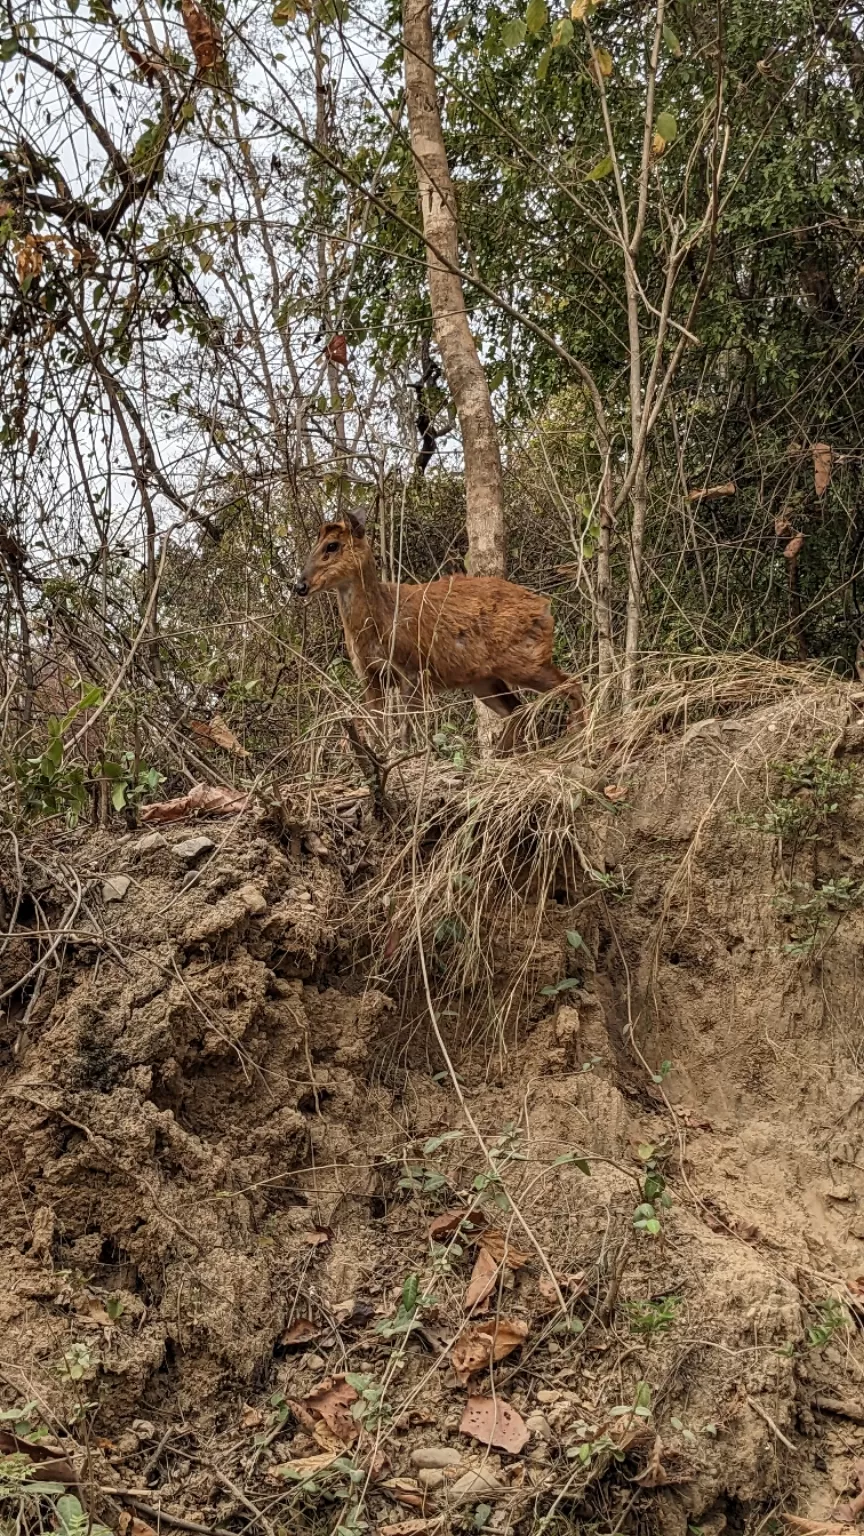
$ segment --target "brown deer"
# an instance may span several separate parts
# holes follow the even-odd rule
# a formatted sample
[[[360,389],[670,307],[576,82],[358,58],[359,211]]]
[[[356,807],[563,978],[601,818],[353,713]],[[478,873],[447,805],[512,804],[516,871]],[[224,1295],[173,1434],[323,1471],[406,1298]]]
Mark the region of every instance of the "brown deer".
[[[366,706],[379,713],[383,708],[385,681],[397,680],[410,707],[416,707],[427,685],[433,690],[466,689],[498,715],[512,719],[500,741],[500,750],[509,750],[515,739],[515,714],[522,704],[515,690],[522,688],[543,693],[558,689],[567,695],[572,721],[582,719],[583,701],[580,680],[563,672],[551,660],[555,628],[546,598],[499,578],[451,576],[424,584],[393,584],[381,582],[362,518],[350,513],[344,519],[322,524],[314,547],[293,589],[299,598],[326,590],[335,590],[350,661],[365,687]]]

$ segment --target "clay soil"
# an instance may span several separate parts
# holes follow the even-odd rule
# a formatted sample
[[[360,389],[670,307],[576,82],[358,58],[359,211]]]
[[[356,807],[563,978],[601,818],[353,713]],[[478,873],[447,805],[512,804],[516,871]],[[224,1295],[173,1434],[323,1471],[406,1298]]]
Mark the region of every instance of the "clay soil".
[[[409,828],[376,822],[368,792],[342,813],[319,809],[281,833],[252,814],[132,832],[43,830],[2,844],[0,1107],[0,1408],[0,1452],[60,1457],[85,1506],[108,1527],[280,1532],[590,1529],[600,1533],[779,1530],[787,1516],[852,1530],[864,1463],[864,904],[864,762],[857,702],[839,686],[800,699],[717,716],[651,738],[608,779],[596,769],[597,807],[578,810],[593,874],[525,897],[525,929],[488,937],[494,985],[502,994],[531,937],[530,995],[505,1030],[452,1007],[445,942],[423,976],[386,963],[386,913],[376,881]],[[465,800],[465,781],[444,769],[422,793]],[[829,795],[793,765],[830,764]],[[462,1427],[468,1397],[480,1399],[478,1435]],[[474,1301],[468,1282],[487,1265],[489,1292]],[[184,844],[204,835],[213,845],[192,855]],[[502,1358],[488,1363],[497,1321]]]

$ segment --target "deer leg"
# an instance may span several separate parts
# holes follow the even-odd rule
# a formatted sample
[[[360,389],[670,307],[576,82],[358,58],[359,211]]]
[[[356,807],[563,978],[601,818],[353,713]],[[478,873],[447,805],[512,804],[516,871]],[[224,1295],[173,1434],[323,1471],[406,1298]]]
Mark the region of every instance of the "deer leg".
[[[503,756],[509,755],[513,749],[518,736],[518,724],[521,701],[502,679],[494,677],[478,680],[470,685],[470,690],[474,697],[486,704],[494,713],[508,722],[498,742],[498,753]]]
[[[567,699],[570,715],[570,727],[580,724],[585,725],[584,701],[581,682],[578,677],[567,674],[550,662],[539,667],[519,679],[520,685],[540,693],[545,693],[560,689]]]

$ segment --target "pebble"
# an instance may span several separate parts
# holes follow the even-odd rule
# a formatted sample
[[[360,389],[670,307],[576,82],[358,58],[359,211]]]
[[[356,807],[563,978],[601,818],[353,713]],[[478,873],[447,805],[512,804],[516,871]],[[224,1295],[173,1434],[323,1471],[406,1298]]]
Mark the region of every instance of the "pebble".
[[[489,1471],[469,1471],[452,1485],[449,1491],[449,1503],[454,1504],[480,1502],[488,1498],[498,1496],[506,1492],[506,1487]]]
[[[203,853],[214,849],[216,845],[213,840],[205,836],[197,836],[172,845],[172,852],[181,859],[190,863],[196,859]]]
[[[239,889],[238,894],[248,913],[253,916],[259,916],[267,911],[267,902],[262,892],[255,886],[251,884],[246,884]]]
[[[137,1419],[132,1422],[132,1429],[141,1439],[152,1440],[156,1434],[155,1425],[150,1421],[143,1419]]]
[[[453,1448],[443,1447],[421,1447],[411,1452],[410,1459],[416,1467],[424,1469],[438,1469],[460,1465],[461,1456],[459,1451]]]
[[[132,847],[130,851],[136,855],[148,852],[167,845],[166,840],[160,832],[152,832],[139,839]]]
[[[102,897],[104,902],[118,902],[123,900],[131,884],[130,876],[118,874],[105,879],[102,888]]]
[[[529,1415],[525,1420],[525,1425],[530,1434],[540,1439],[545,1440],[552,1437],[552,1427],[547,1417],[542,1412],[536,1411]]]

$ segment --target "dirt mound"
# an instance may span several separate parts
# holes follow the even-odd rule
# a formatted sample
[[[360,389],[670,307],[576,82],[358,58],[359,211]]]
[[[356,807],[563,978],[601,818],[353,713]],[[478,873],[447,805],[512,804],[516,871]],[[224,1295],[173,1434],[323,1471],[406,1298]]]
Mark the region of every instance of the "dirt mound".
[[[864,917],[862,740],[854,699],[829,688],[627,746],[604,772],[553,757],[477,774],[469,789],[448,770],[414,806],[410,856],[374,825],[368,800],[352,822],[352,850],[243,819],[136,834],[44,838],[6,860],[3,883],[9,941],[0,958],[8,1014],[0,1029],[0,1122],[9,1196],[0,1215],[0,1378],[14,1428],[0,1449],[27,1448],[45,1425],[84,1479],[92,1506],[113,1527],[124,1510],[201,1527],[413,1531],[593,1519],[605,1529],[736,1531],[782,1511],[825,1520],[856,1495],[864,1428],[858,1275],[864,1273],[860,980]],[[363,961],[362,904],[381,927],[380,962]],[[363,857],[385,871],[381,889],[358,891],[356,871]],[[483,905],[499,877],[511,895]]]

